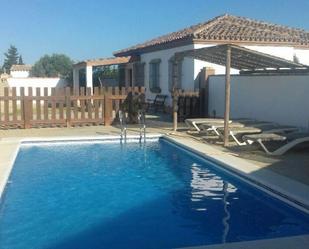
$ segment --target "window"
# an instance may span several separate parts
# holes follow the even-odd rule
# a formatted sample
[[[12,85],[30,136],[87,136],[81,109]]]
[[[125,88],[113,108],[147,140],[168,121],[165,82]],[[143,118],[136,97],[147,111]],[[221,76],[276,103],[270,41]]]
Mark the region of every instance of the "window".
[[[135,77],[134,84],[136,86],[144,86],[144,71],[145,63],[138,62],[134,64],[133,63],[134,77]]]
[[[173,89],[173,78],[175,75],[173,71],[173,65],[175,60],[173,55],[173,57],[170,58],[169,63],[169,69],[168,67],[169,74],[169,78],[168,83],[170,93]],[[182,61],[178,61],[178,65],[177,63],[178,69],[178,77],[176,89],[181,89],[182,85],[181,86],[182,76]]]
[[[149,87],[151,92],[154,93],[159,93],[161,92],[160,83],[160,65],[161,61],[160,59],[157,59],[150,61],[149,66]]]

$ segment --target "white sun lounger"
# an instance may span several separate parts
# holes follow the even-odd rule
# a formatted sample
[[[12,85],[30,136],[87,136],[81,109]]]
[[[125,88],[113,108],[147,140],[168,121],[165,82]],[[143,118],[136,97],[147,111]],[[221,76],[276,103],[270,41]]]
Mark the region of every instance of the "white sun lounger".
[[[261,121],[261,122],[254,120],[240,120],[242,121],[237,120],[232,122],[229,125],[229,129],[233,128],[238,129],[236,128],[240,128],[240,129],[247,126],[252,126],[257,127],[270,124],[274,124],[273,123]],[[208,123],[204,124],[201,124],[202,129],[200,130],[204,131],[209,132],[211,131],[214,132],[217,136],[221,136],[223,134],[221,133],[220,133],[219,129],[224,129],[224,123]]]
[[[203,124],[224,124],[224,119],[222,118],[194,118],[192,119],[186,119],[185,122],[186,124],[189,128],[197,131],[200,132],[201,130],[200,126]],[[236,120],[233,121],[240,121],[239,122],[243,121],[247,121],[252,119],[238,119]],[[230,123],[234,122],[231,120],[228,122]]]
[[[192,129],[192,128],[197,131],[201,131],[199,125],[206,123],[224,123],[224,119],[220,118],[195,118],[193,119],[186,119],[185,122],[188,127]]]
[[[309,142],[309,133],[298,132],[294,132],[294,133],[285,134],[267,133],[256,134],[246,135],[243,136],[243,139],[249,143],[257,142],[263,149],[268,155],[273,155],[277,156],[282,155],[295,146],[306,142]],[[266,143],[269,142],[275,142],[273,141],[282,142],[282,146],[277,149],[273,151],[271,151],[266,147]]]
[[[229,135],[237,144],[237,145],[241,146],[250,144],[250,140],[242,141],[241,140],[244,135],[256,134],[263,133],[272,133],[283,134],[291,132],[296,132],[300,130],[296,127],[290,126],[281,126],[277,124],[273,123],[268,123],[261,125],[257,124],[250,126],[241,127],[235,128],[230,128],[229,131]],[[223,137],[224,129],[225,128],[219,128],[218,131],[219,132],[221,137]]]

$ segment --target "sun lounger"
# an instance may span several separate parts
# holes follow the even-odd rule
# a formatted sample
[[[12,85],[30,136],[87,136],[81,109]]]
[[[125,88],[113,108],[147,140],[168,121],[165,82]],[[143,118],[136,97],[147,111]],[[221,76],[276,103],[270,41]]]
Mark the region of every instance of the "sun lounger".
[[[199,127],[203,124],[224,124],[224,119],[222,118],[196,118],[192,119],[186,119],[185,122],[187,126],[191,129],[195,130],[199,132],[201,131],[201,127]],[[248,121],[252,119],[238,119],[236,120],[240,122],[243,121]],[[229,123],[231,123],[234,121],[230,120]]]
[[[241,141],[243,136],[246,135],[264,133],[272,133],[283,134],[291,132],[295,132],[299,130],[297,127],[289,126],[281,126],[277,124],[273,123],[266,123],[268,124],[264,124],[258,125],[260,124],[255,124],[248,126],[233,128],[232,126],[229,130],[229,136],[240,146],[250,144],[249,140],[245,141]],[[218,131],[221,137],[223,137],[224,129],[225,128],[219,128]]]
[[[257,134],[245,135],[243,136],[243,140],[249,143],[257,142],[263,149],[268,155],[274,155],[278,156],[283,154],[289,150],[297,145],[307,142],[309,142],[309,133],[297,132],[294,132],[286,134],[266,133]],[[266,143],[270,143],[268,142],[280,142],[281,146],[277,149],[273,151],[271,151],[266,147]]]
[[[240,120],[235,120],[229,124],[229,129],[233,128],[238,129],[236,128],[240,128],[240,129],[247,126],[254,127],[259,127],[264,125],[273,124],[273,123],[261,121],[261,122],[254,120],[244,120],[238,121]],[[201,124],[201,130],[206,132],[210,132],[210,131],[214,132],[217,136],[221,136],[222,133],[220,133],[219,129],[224,129],[224,123],[204,123],[206,124]]]
[[[185,122],[188,127],[192,129],[197,131],[201,131],[200,127],[198,127],[202,124],[207,123],[224,123],[224,119],[220,118],[196,118],[192,119],[186,119]]]

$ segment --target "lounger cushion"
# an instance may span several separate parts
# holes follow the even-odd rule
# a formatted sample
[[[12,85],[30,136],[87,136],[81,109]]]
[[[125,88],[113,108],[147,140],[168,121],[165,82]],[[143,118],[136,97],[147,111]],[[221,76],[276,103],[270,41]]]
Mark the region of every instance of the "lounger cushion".
[[[243,138],[245,140],[258,141],[258,140],[266,142],[267,141],[282,141],[286,140],[286,136],[280,135],[273,133],[262,133],[260,134],[244,135]]]

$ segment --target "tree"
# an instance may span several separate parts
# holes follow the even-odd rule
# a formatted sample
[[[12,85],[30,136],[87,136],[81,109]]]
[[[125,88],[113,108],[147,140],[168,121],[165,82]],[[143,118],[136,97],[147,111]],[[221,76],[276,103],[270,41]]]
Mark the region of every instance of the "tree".
[[[17,64],[19,56],[18,52],[16,47],[12,45],[10,45],[10,47],[6,53],[4,53],[5,57],[3,67],[1,67],[7,71],[5,72],[9,72],[12,65]]]
[[[39,59],[40,60],[36,62],[32,68],[31,74],[36,77],[59,77],[67,79],[68,81],[72,81],[73,61],[67,56],[63,54],[52,54],[51,56],[49,55],[45,55]]]
[[[19,66],[20,65],[24,65],[22,55],[20,55],[18,61]]]

